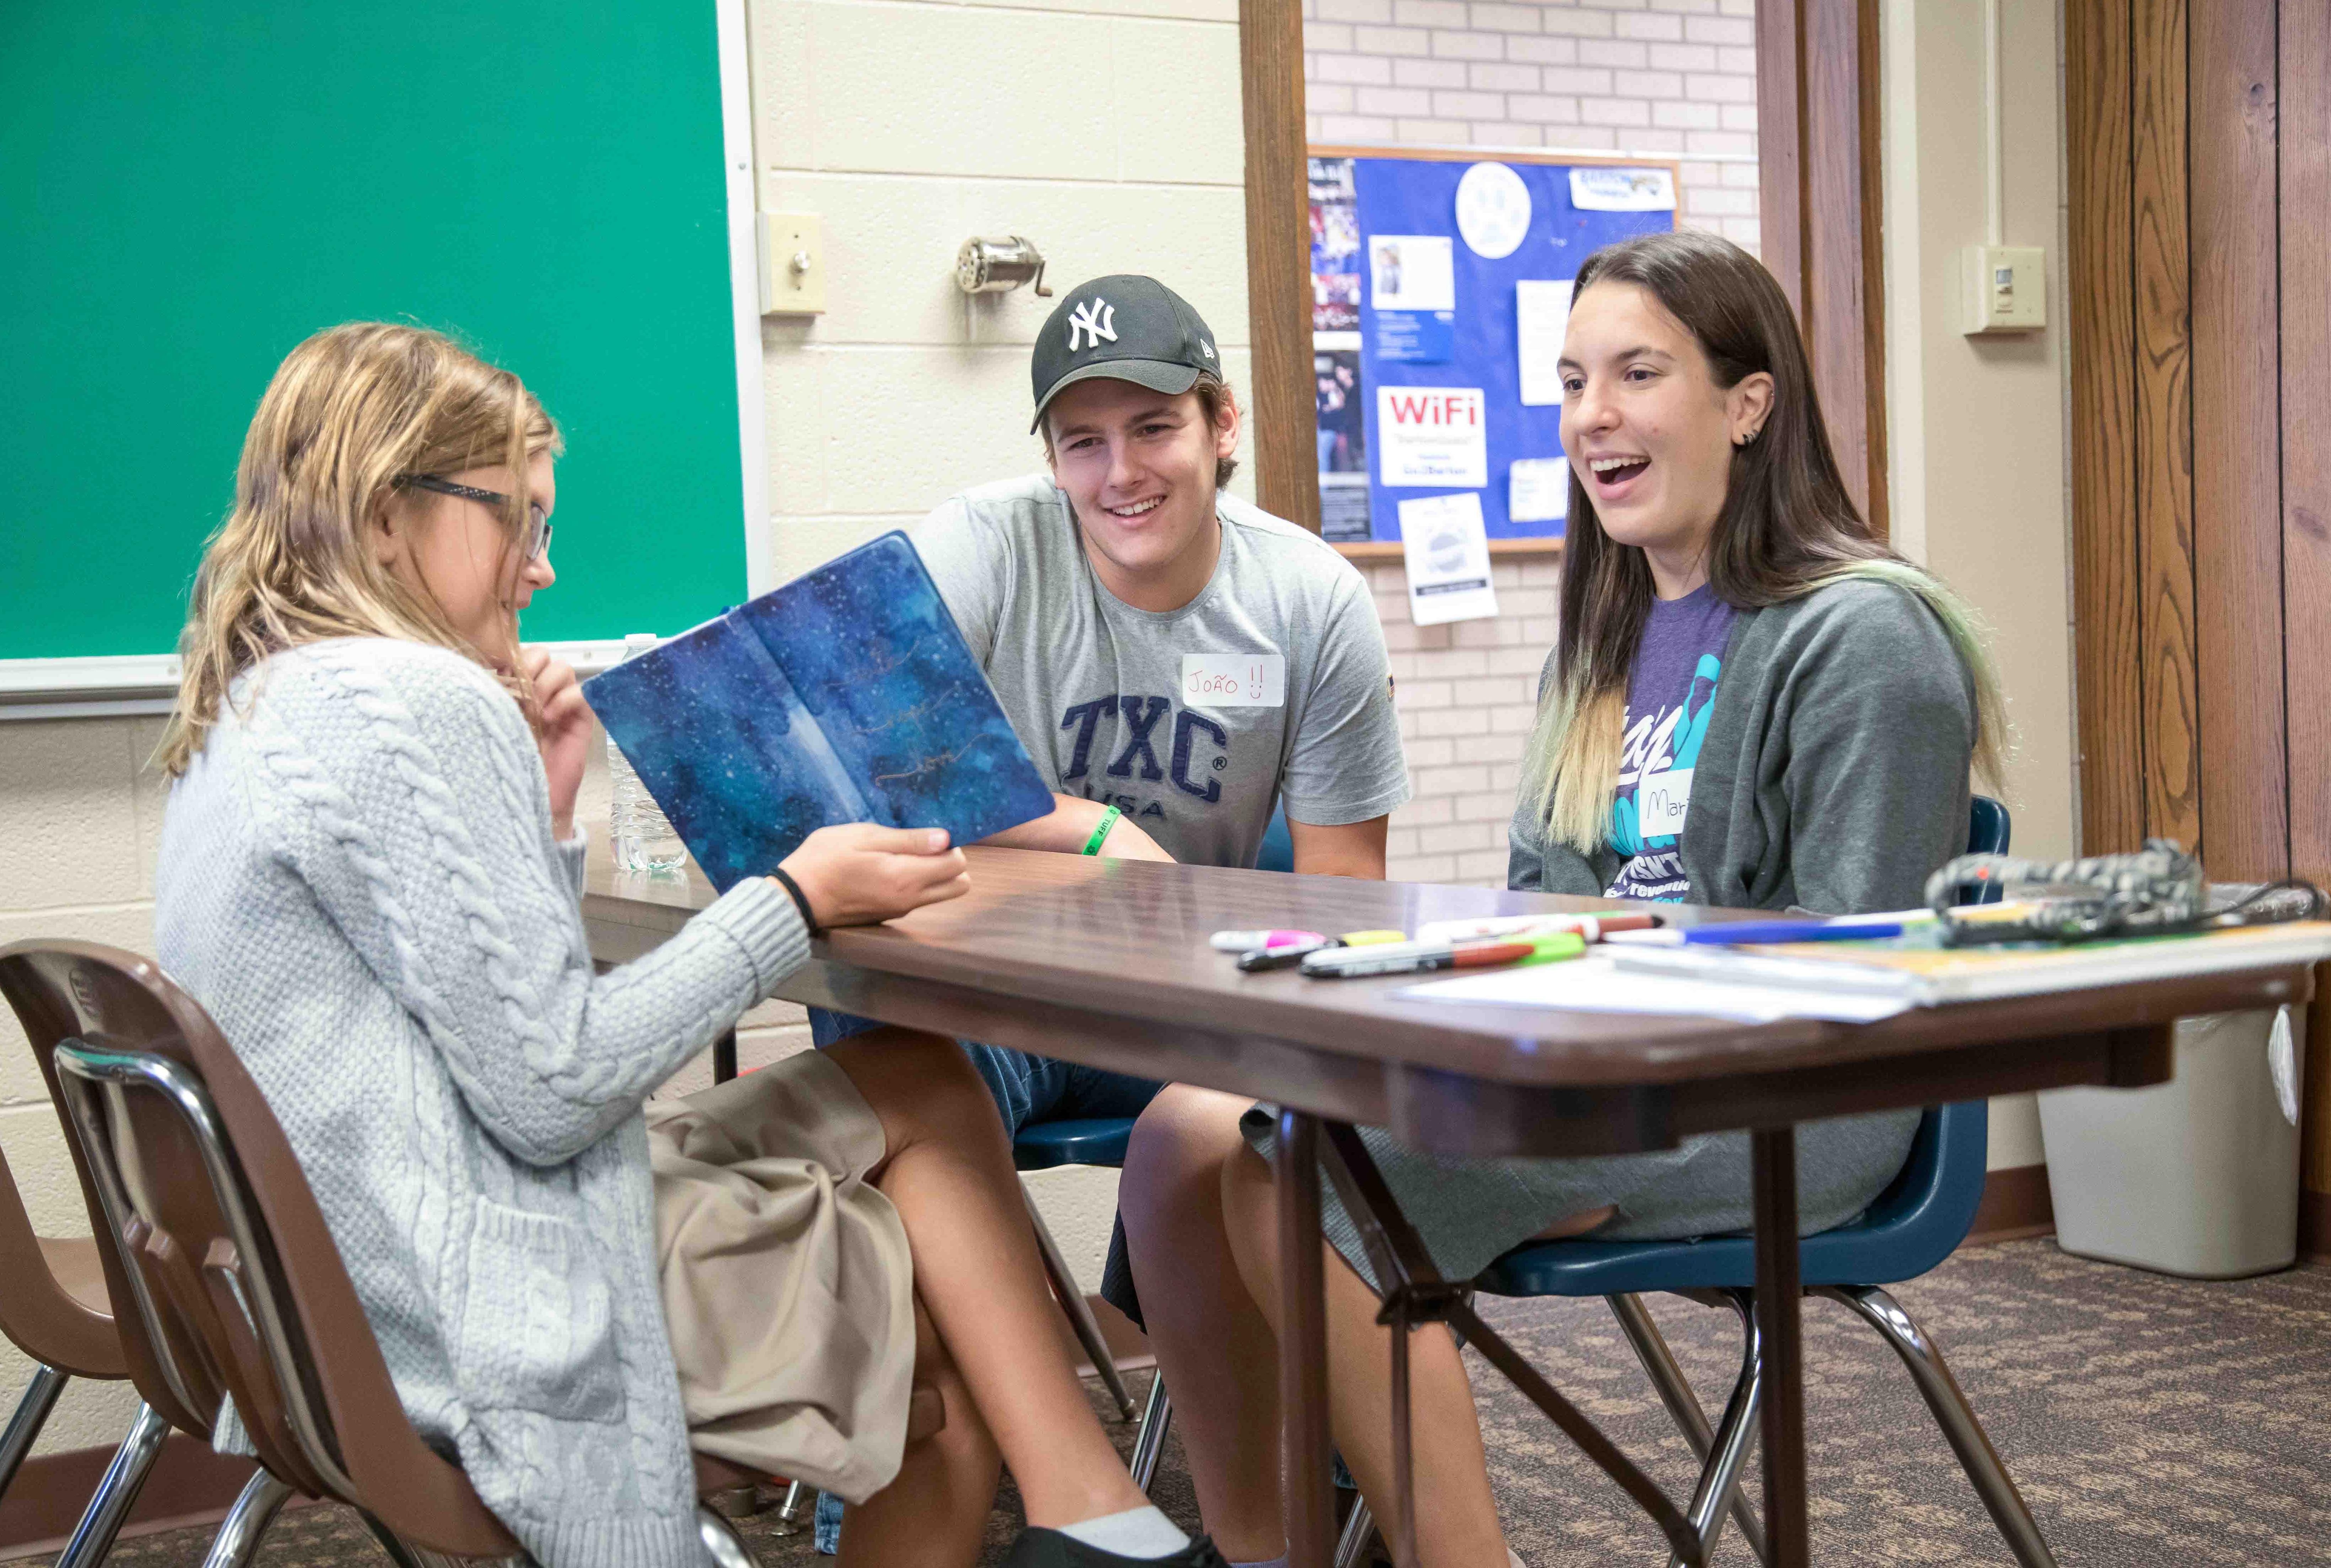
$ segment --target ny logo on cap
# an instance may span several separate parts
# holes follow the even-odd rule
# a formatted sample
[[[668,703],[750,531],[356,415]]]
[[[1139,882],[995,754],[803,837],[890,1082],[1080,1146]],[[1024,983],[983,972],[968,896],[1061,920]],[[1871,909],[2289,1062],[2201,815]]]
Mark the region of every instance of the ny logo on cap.
[[[1079,350],[1080,332],[1086,340],[1082,347],[1097,348],[1101,339],[1116,342],[1118,337],[1113,328],[1113,308],[1097,296],[1093,300],[1076,307],[1071,313],[1068,349],[1072,353]]]

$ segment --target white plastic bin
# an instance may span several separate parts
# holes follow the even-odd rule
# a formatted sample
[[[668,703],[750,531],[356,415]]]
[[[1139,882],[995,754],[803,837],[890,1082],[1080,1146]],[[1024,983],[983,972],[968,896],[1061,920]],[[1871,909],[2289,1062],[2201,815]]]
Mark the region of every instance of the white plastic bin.
[[[2174,1078],[2145,1089],[2069,1088],[2038,1096],[2059,1244],[2067,1252],[2184,1277],[2235,1278],[2288,1267],[2296,1260],[2299,1147],[2297,1042],[2305,1039],[2303,1009],[2292,1008],[2284,1041],[2275,1042],[2275,1009],[2186,1019],[2176,1025]],[[2275,1079],[2279,1057],[2288,1099]]]

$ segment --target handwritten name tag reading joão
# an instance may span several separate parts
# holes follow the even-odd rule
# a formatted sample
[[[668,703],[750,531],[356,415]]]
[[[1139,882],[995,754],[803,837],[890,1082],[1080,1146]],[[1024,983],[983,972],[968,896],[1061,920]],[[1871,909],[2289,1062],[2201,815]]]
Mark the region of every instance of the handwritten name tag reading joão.
[[[1282,654],[1194,653],[1183,655],[1181,670],[1181,694],[1185,703],[1212,707],[1259,706],[1282,707],[1285,699],[1286,660]]]

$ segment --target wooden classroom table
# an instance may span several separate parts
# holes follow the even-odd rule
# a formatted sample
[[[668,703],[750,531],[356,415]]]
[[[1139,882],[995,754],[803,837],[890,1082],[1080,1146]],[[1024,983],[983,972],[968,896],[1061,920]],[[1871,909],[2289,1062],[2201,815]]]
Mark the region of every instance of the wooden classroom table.
[[[1281,1107],[1277,1181],[1286,1292],[1282,1378],[1291,1562],[1326,1568],[1332,1547],[1317,1151],[1337,1124],[1384,1126],[1408,1147],[1449,1155],[1577,1155],[1660,1149],[1697,1133],[1746,1129],[1752,1134],[1758,1315],[1772,1378],[1761,1420],[1773,1568],[1803,1568],[1808,1554],[1797,1248],[1793,1125],[1820,1118],[2073,1085],[2145,1086],[2168,1079],[2175,1018],[2310,1000],[2313,972],[2305,965],[1916,1011],[1869,1026],[1472,1007],[1395,1000],[1407,977],[1318,983],[1291,971],[1248,975],[1206,945],[1214,929],[1277,927],[1339,932],[1513,912],[1613,908],[1605,900],[972,848],[970,895],[887,925],[829,933],[782,997],[1101,1068],[1253,1096]],[[594,866],[583,902],[594,957],[619,963],[650,951],[714,896],[700,876],[657,878]],[[1749,911],[1663,910],[1684,923],[1739,917]]]

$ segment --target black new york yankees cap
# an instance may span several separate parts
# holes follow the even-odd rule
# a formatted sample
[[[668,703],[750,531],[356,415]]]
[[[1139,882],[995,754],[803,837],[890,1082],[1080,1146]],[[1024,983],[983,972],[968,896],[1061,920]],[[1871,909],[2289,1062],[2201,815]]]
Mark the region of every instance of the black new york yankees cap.
[[[1124,380],[1174,396],[1188,391],[1203,376],[1223,376],[1213,333],[1188,303],[1155,279],[1136,275],[1110,275],[1091,280],[1067,293],[1042,327],[1035,342],[1031,370],[1035,407],[1031,432],[1040,425],[1046,406],[1061,389],[1076,382],[1100,377]]]

